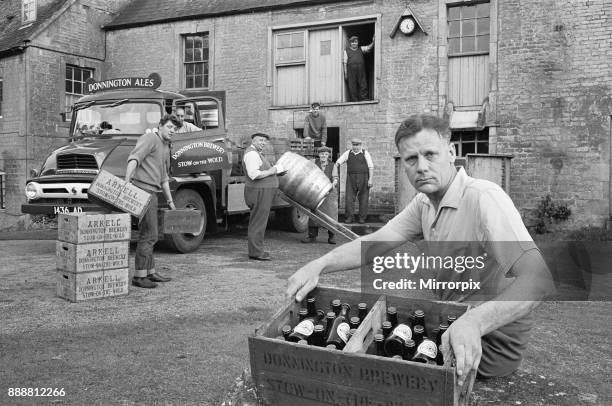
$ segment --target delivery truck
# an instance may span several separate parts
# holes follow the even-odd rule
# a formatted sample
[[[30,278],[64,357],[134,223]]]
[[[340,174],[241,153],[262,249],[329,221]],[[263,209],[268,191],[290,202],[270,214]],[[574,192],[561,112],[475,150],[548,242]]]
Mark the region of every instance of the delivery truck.
[[[87,93],[72,106],[69,142],[51,153],[37,170],[33,170],[26,182],[25,190],[27,201],[22,207],[22,213],[53,216],[62,213],[96,211],[103,209],[96,202],[88,198],[87,192],[91,182],[102,169],[122,178],[125,176],[128,155],[134,147],[139,136],[148,131],[155,131],[162,115],[183,107],[186,120],[202,130],[173,135],[170,153],[170,187],[177,208],[190,208],[200,210],[201,214],[199,231],[195,233],[161,235],[175,251],[183,253],[197,249],[207,231],[211,231],[219,225],[227,225],[231,216],[249,212],[243,197],[245,180],[241,160],[248,139],[235,135],[229,135],[225,126],[224,92],[217,91],[188,96],[174,92],[158,90],[162,78],[154,73],[146,77],[117,78],[99,81],[88,80],[85,84]],[[282,199],[278,195],[272,208],[282,219],[280,223],[285,224],[297,232],[306,232],[308,217]],[[281,154],[288,148],[288,143],[273,139],[267,154],[272,158]],[[160,210],[165,208],[165,198],[160,196]]]

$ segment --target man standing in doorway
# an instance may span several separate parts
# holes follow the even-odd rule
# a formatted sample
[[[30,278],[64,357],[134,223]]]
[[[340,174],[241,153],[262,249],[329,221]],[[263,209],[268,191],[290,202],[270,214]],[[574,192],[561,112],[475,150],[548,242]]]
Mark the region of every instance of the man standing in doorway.
[[[367,100],[369,95],[366,74],[366,70],[364,54],[368,53],[374,48],[374,37],[369,45],[359,47],[359,40],[358,36],[354,35],[349,38],[349,48],[345,48],[343,60],[343,64],[344,78],[348,86],[348,102],[354,102]]]
[[[345,196],[345,210],[346,218],[345,223],[353,223],[354,201],[358,196],[359,206],[359,223],[364,224],[367,217],[368,212],[369,190],[372,186],[373,172],[373,163],[370,155],[366,150],[362,148],[362,141],[358,139],[353,139],[351,149],[343,153],[338,159],[336,163],[339,169],[342,164],[347,163],[347,174]]]
[[[274,197],[278,188],[278,182],[277,175],[283,172],[279,165],[273,166],[262,153],[269,139],[269,135],[262,133],[256,133],[251,136],[252,142],[245,152],[243,158],[244,171],[247,175],[244,193],[245,202],[250,210],[250,215],[248,229],[248,254],[250,259],[259,260],[271,260],[270,254],[264,250],[264,238],[270,211]]]

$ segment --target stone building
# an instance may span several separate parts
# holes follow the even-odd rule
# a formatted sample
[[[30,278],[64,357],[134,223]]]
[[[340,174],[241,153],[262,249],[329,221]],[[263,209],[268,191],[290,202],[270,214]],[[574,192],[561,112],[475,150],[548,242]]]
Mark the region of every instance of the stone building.
[[[56,140],[42,136],[65,131],[58,106],[66,107],[64,70],[68,65],[91,71],[96,78],[161,75],[163,89],[191,93],[207,90],[225,91],[229,136],[240,141],[253,132],[264,131],[275,137],[293,138],[301,135],[304,115],[312,101],[320,101],[327,118],[331,145],[339,152],[347,148],[352,137],[362,138],[375,163],[371,208],[381,214],[395,211],[398,173],[393,135],[399,123],[413,111],[449,116],[459,155],[488,154],[505,162],[512,156],[509,172],[495,173],[529,223],[533,222],[535,209],[545,196],[573,211],[565,227],[604,226],[611,217],[610,186],[612,47],[612,3],[605,0],[481,1],[429,0],[312,0],[235,0],[200,2],[186,1],[132,0],[116,15],[112,14],[121,4],[115,1],[112,9],[92,1],[48,2],[58,10],[68,7],[62,16],[71,21],[67,26],[49,24],[29,41],[41,45],[8,54],[0,48],[0,79],[5,83],[0,131],[14,144],[13,153],[1,146],[0,168],[4,173],[6,207],[0,217],[17,213],[26,172],[39,164]],[[358,34],[361,46],[374,42],[373,51],[365,56],[368,85],[365,100],[349,101],[341,65],[348,38]],[[31,95],[28,103],[7,106],[8,92]],[[23,88],[8,90],[9,75],[19,75]],[[62,54],[49,51],[60,37],[67,42]],[[49,102],[34,106],[34,89]],[[29,117],[27,127],[22,115]]]

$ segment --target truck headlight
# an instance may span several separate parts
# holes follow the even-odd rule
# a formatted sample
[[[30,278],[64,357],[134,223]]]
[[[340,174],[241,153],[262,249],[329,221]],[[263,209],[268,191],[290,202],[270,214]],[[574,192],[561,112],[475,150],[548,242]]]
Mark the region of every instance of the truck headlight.
[[[41,196],[42,192],[42,190],[39,184],[35,182],[28,182],[25,188],[25,192],[26,196],[29,200],[36,199],[36,198]]]

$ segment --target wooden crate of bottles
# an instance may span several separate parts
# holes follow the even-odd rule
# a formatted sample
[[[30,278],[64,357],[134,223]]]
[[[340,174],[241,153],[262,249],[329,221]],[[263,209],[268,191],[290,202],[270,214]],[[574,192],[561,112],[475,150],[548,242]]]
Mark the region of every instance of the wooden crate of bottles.
[[[420,405],[462,406],[467,405],[475,376],[471,375],[462,387],[458,387],[455,368],[447,359],[443,365],[437,365],[435,359],[425,363],[407,359],[389,357],[377,351],[375,336],[380,333],[388,316],[387,309],[394,306],[400,323],[413,315],[418,308],[424,312],[425,330],[431,332],[450,316],[458,317],[470,307],[459,303],[411,299],[318,287],[309,295],[315,298],[315,307],[327,316],[331,302],[337,299],[350,305],[348,321],[358,315],[358,303],[366,303],[368,313],[358,321],[358,327],[351,329],[346,342],[336,332],[333,323],[331,328],[324,327],[323,335],[331,333],[322,344],[318,334],[308,335],[313,328],[298,329],[300,309],[308,308],[307,303],[292,303],[282,309],[267,323],[258,329],[249,339],[249,349],[252,374],[261,402],[270,406],[296,404],[305,406],[326,405],[392,405],[397,406]],[[300,334],[308,336],[306,341],[294,342],[288,340],[301,339]],[[427,358],[418,353],[409,357]],[[320,327],[315,327],[314,332],[319,333]],[[337,345],[326,345],[335,341]]]
[[[293,139],[289,140],[289,148],[291,152],[294,152],[306,157],[311,157],[318,156],[314,146],[314,139],[305,139],[299,138],[301,139]]]

